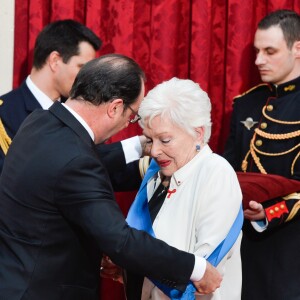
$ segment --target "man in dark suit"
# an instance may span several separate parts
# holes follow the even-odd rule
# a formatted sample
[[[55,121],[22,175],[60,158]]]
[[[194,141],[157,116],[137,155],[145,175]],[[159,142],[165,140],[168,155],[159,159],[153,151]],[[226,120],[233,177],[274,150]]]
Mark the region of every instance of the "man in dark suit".
[[[76,78],[68,100],[63,104],[57,101],[47,110],[36,110],[25,120],[17,134],[8,152],[0,180],[0,197],[1,201],[0,222],[0,294],[3,299],[43,299],[86,300],[98,298],[99,269],[102,253],[106,254],[117,264],[135,272],[146,275],[178,289],[184,289],[189,280],[193,280],[199,292],[208,294],[220,286],[221,278],[218,272],[202,258],[175,249],[141,231],[129,228],[114,198],[112,188],[105,168],[94,147],[136,120],[139,105],[144,95],[144,73],[132,59],[121,55],[111,54],[91,61],[82,68]]]
[[[54,101],[61,100],[68,98],[70,89],[79,70],[85,63],[96,57],[96,51],[101,47],[101,40],[96,36],[94,32],[79,22],[72,20],[60,20],[49,24],[39,33],[35,44],[32,70],[26,80],[19,87],[0,97],[0,173],[1,173],[4,159],[11,142],[20,126],[26,117],[37,108],[42,108],[47,109],[52,105]],[[115,143],[112,145],[103,145],[98,147],[102,155],[105,155],[105,162],[109,167],[109,173],[117,176],[116,172],[124,169],[127,163],[132,162],[127,160],[123,153],[122,143]],[[118,181],[117,190],[130,190],[139,187],[140,179],[136,167],[132,165],[128,167],[127,172],[133,172],[131,178],[135,178],[135,182]],[[133,141],[128,141],[125,145],[131,147],[123,149],[133,156],[132,160],[138,159],[141,151],[139,148],[137,154],[134,148],[140,146],[137,138],[133,138]]]

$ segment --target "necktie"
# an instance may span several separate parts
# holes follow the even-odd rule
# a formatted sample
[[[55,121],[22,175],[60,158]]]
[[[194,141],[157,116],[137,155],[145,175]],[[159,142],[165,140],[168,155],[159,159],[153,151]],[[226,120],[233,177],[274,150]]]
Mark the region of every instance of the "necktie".
[[[148,204],[147,193],[147,182],[159,171],[159,167],[156,162],[152,160],[143,180],[137,195],[128,213],[127,220],[128,224],[136,229],[143,230],[155,237],[152,226],[151,221]],[[210,255],[210,256],[206,258],[213,266],[217,266],[218,264],[231,248],[235,242],[240,233],[242,227],[243,221],[243,211],[241,206],[236,218],[228,234],[225,238],[216,248]],[[196,290],[192,282],[188,285],[186,291],[183,293],[175,289],[172,289],[156,281],[152,280],[156,286],[157,286],[169,297],[173,300],[177,299],[184,300],[191,300],[195,299],[194,294]]]
[[[150,215],[152,223],[152,225],[165,199],[168,189],[168,187],[166,187],[161,183],[157,188],[155,191],[148,204]]]

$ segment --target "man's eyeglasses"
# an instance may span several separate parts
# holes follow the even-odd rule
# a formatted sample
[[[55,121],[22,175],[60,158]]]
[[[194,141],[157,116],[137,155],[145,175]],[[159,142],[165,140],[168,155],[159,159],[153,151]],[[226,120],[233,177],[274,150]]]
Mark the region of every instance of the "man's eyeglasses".
[[[130,118],[129,121],[131,124],[138,122],[141,118],[142,117],[129,106],[131,105],[126,106],[131,110],[132,113],[129,118]]]

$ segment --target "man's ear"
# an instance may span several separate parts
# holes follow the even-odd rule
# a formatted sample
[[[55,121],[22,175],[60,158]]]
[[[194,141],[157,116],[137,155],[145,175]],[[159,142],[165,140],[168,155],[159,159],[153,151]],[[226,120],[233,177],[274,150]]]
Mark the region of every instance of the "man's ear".
[[[300,41],[298,41],[294,43],[295,56],[296,58],[300,58]]]
[[[49,55],[47,59],[48,64],[50,68],[52,71],[56,71],[59,63],[60,62],[62,61],[62,57],[60,56],[59,52],[55,51],[52,51]]]
[[[109,103],[107,107],[107,113],[110,118],[113,118],[117,116],[117,115],[121,115],[121,113],[123,113],[124,108],[124,104],[122,99],[115,99]]]

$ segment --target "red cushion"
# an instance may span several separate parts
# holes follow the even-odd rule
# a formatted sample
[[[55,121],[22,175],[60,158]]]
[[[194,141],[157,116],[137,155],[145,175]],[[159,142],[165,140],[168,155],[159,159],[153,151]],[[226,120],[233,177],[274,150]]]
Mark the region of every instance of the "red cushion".
[[[243,196],[243,207],[246,208],[249,206],[249,201],[252,200],[259,202],[263,202],[274,198],[279,197],[285,196],[294,192],[300,191],[300,181],[294,180],[289,179],[282,176],[276,175],[256,173],[246,172],[237,172],[237,176],[240,184]]]

